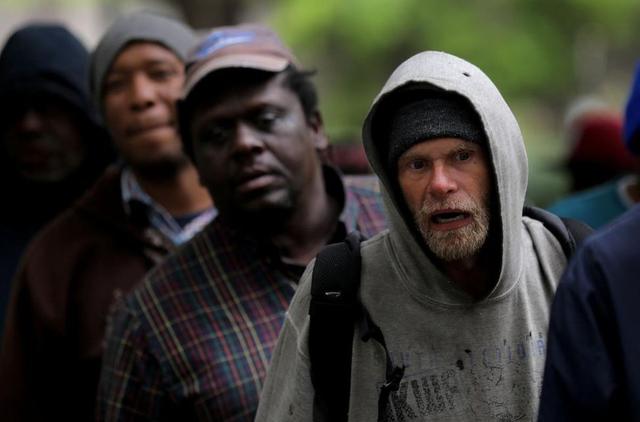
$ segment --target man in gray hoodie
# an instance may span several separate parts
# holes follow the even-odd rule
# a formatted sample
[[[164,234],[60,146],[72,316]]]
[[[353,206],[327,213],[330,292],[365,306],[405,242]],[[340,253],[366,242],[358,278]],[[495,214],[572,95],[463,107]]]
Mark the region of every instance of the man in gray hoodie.
[[[369,161],[382,182],[391,229],[361,244],[362,265],[359,299],[384,338],[384,343],[371,339],[363,342],[367,324],[357,325],[353,340],[348,421],[422,421],[535,420],[546,347],[546,333],[552,296],[567,261],[557,238],[538,221],[522,215],[527,181],[527,160],[522,136],[516,120],[498,90],[482,71],[462,59],[440,52],[423,52],[405,61],[394,71],[372,106],[363,128],[363,139]],[[304,274],[288,312],[274,355],[258,411],[257,421],[300,421],[325,420],[315,405],[308,346],[310,289],[313,262]],[[389,367],[397,368],[395,388],[378,409],[381,387],[389,381]]]

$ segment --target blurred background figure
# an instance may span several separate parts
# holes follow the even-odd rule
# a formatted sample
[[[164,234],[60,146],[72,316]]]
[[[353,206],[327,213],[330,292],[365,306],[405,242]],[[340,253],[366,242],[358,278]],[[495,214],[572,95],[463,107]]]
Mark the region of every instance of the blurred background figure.
[[[0,55],[0,190],[4,199],[0,214],[0,328],[3,321],[10,288],[10,282],[18,261],[29,239],[42,225],[68,206],[94,182],[114,156],[106,133],[99,123],[88,94],[87,80],[89,56],[86,49],[77,38],[64,27],[56,24],[30,24],[15,31],[7,41]]]
[[[576,143],[569,158],[569,166],[574,180],[573,187],[578,186],[579,191],[552,204],[548,209],[561,216],[574,218],[583,221],[595,229],[600,228],[628,210],[640,200],[639,168],[637,155],[640,151],[636,146],[640,124],[640,89],[639,74],[636,70],[635,81],[628,99],[623,123],[618,121],[617,115],[613,112],[596,108],[580,114],[569,128],[569,132],[576,132]],[[589,184],[607,179],[611,180],[589,187]],[[622,136],[622,124],[624,124],[624,136]]]
[[[594,99],[579,99],[568,111],[565,124],[565,131],[568,143],[568,152],[565,166],[570,178],[570,191],[574,192],[583,190],[618,178],[635,170],[637,160],[625,147],[622,136],[622,118],[621,114],[604,103]]]
[[[637,156],[640,150],[637,146],[640,132],[640,65],[636,70],[633,82],[625,110],[624,119],[623,145],[634,158],[627,164],[629,168],[625,175],[616,179],[576,193],[553,204],[549,207],[550,211],[561,216],[574,218],[583,221],[595,229],[600,228],[628,210],[640,200],[639,170],[637,160]],[[595,141],[584,147],[585,152],[580,155],[587,157],[595,157],[599,155],[613,163],[617,161],[620,165],[628,160],[622,160],[623,154],[618,151],[619,147],[615,137],[611,137],[609,144],[610,151],[602,150],[598,153]],[[594,164],[590,167],[585,165],[585,172],[591,172],[595,173],[602,170],[602,166]],[[600,130],[604,137],[604,124],[600,121]],[[614,128],[610,127],[606,133],[613,135]],[[604,114],[595,114],[603,120]],[[609,125],[614,126],[611,121]]]
[[[84,196],[39,232],[24,253],[14,277],[0,355],[0,420],[94,420],[94,406],[102,356],[102,344],[109,309],[119,296],[127,292],[157,263],[170,251],[189,239],[217,214],[207,190],[199,184],[197,172],[183,150],[177,127],[175,102],[181,93],[184,80],[184,57],[197,40],[191,29],[179,21],[151,13],[124,14],[110,26],[93,52],[91,62],[91,94],[103,117],[120,158],[118,165],[110,166]]]
[[[371,174],[372,171],[366,158],[366,155],[361,143],[354,144],[352,143],[336,143],[329,146],[327,153],[329,162],[333,164],[345,174],[351,174],[355,175],[360,174]]]

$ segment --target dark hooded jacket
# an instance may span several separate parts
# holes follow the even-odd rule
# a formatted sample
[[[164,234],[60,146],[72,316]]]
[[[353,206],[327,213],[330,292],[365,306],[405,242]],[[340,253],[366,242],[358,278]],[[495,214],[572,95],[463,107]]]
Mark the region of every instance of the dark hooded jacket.
[[[47,24],[33,24],[17,30],[7,41],[0,55],[0,136],[9,123],[9,116],[12,109],[32,104],[43,96],[56,97],[71,105],[76,115],[74,120],[81,125],[86,154],[84,162],[78,170],[62,181],[53,183],[38,183],[25,180],[19,176],[7,153],[4,140],[0,144],[0,188],[5,199],[0,210],[0,321],[1,328],[10,286],[10,281],[24,248],[34,233],[53,217],[68,206],[95,182],[106,166],[115,157],[106,132],[101,126],[88,94],[88,52],[78,39],[62,26]]]
[[[63,212],[41,230],[30,244],[16,272],[11,302],[7,312],[6,327],[0,351],[0,420],[14,421],[21,420],[93,420],[95,399],[102,354],[102,345],[109,308],[118,297],[126,293],[174,247],[141,213],[126,214],[122,204],[121,171],[114,166],[109,168],[87,193],[69,209]]]

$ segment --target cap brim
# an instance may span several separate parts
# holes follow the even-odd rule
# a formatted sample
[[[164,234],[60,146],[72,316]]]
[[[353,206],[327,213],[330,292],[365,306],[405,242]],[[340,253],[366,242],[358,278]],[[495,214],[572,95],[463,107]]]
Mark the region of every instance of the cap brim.
[[[291,61],[282,57],[269,56],[253,54],[233,54],[235,55],[222,56],[208,62],[197,68],[193,74],[188,76],[183,90],[182,99],[186,99],[192,90],[200,81],[213,72],[217,70],[231,68],[243,68],[261,70],[269,72],[279,72],[285,70]]]

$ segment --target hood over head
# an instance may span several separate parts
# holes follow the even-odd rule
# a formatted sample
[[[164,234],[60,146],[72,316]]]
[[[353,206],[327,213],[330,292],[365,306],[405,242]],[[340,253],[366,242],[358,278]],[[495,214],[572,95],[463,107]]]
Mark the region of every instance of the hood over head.
[[[114,160],[115,154],[107,133],[101,122],[89,96],[88,83],[89,53],[82,43],[63,25],[47,23],[33,23],[20,28],[9,37],[0,54],[0,126],[4,126],[3,119],[12,114],[3,110],[14,110],[34,106],[44,97],[52,97],[63,101],[71,106],[75,122],[79,125],[85,145],[85,157],[80,167],[60,182],[40,182],[24,180],[17,173],[4,145],[0,149],[0,178],[6,195],[13,200],[2,210],[5,215],[11,210],[12,216],[40,221],[40,216],[47,218],[68,205],[96,180],[106,166]]]
[[[43,97],[52,97],[63,101],[71,107],[75,123],[80,127],[85,148],[85,156],[80,167],[59,182],[42,182],[26,180],[19,175],[3,144],[0,150],[0,182],[6,197],[11,198],[0,213],[6,219],[27,221],[35,227],[68,206],[94,182],[115,156],[108,134],[100,123],[98,115],[89,96],[87,78],[89,66],[89,53],[82,43],[64,26],[48,23],[33,23],[18,29],[10,36],[0,54],[0,127],[8,122],[1,121],[9,115],[16,115],[7,111],[37,106]]]
[[[490,237],[498,240],[501,255],[496,265],[499,270],[498,280],[489,297],[496,297],[510,289],[522,267],[521,249],[505,245],[519,245],[522,237],[522,213],[527,185],[528,170],[527,159],[522,135],[514,115],[493,83],[480,69],[462,59],[443,52],[427,51],[415,55],[397,67],[375,99],[364,123],[363,140],[366,153],[373,169],[381,180],[383,193],[389,216],[392,242],[427,274],[438,274],[443,285],[449,284],[440,271],[434,269],[434,264],[402,196],[395,173],[388,165],[389,159],[388,127],[391,110],[396,110],[407,102],[406,98],[451,96],[466,99],[476,112],[484,129],[484,142],[491,163],[494,183],[492,196]],[[463,300],[467,299],[465,293],[448,291],[448,295],[457,295]],[[444,286],[445,291],[452,288]]]
[[[0,55],[0,98],[3,104],[16,96],[25,97],[43,94],[51,95],[62,98],[75,107],[94,123],[97,123],[97,116],[89,98],[87,77],[89,64],[89,53],[81,42],[63,26],[56,24],[29,24],[15,31],[8,39]]]

